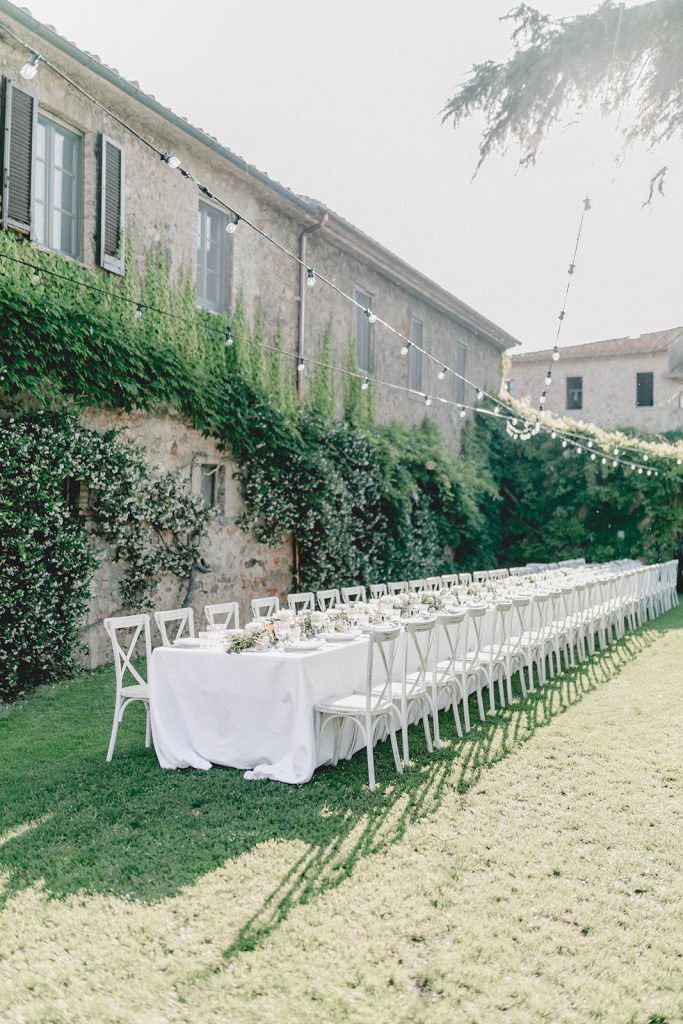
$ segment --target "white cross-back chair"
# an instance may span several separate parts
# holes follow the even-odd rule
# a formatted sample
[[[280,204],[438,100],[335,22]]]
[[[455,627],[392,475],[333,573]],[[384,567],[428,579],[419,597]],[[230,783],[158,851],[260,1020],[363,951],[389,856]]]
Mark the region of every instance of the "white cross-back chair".
[[[340,734],[345,720],[351,720],[364,738],[367,756],[369,786],[370,790],[375,790],[374,743],[379,727],[383,725],[389,732],[396,771],[401,773],[403,769],[400,761],[395,728],[398,713],[391,696],[397,641],[401,632],[399,627],[374,630],[370,635],[364,691],[328,700],[316,705],[316,737],[319,751],[320,739],[327,728],[336,723]],[[333,763],[337,763],[339,744],[335,737]],[[354,750],[351,746],[349,758]]]
[[[251,611],[254,620],[271,618],[280,608],[279,597],[275,594],[251,599]]]
[[[116,690],[114,718],[106,762],[112,761],[119,726],[126,708],[135,701],[142,701],[146,715],[146,736],[145,743],[148,748],[151,740],[151,724],[149,704],[149,670],[151,655],[151,635],[149,614],[137,615],[104,619],[104,625],[112,644],[114,659]],[[136,648],[139,640],[144,641],[145,677],[140,674],[133,663],[136,653]],[[127,674],[135,681],[126,685]]]
[[[457,670],[457,663],[462,649],[466,643],[467,628],[466,619],[466,610],[462,608],[451,612],[438,614],[433,647],[434,662],[431,681],[431,699],[435,748],[440,748],[440,734],[438,712],[442,696],[447,695],[446,709],[452,704],[455,724],[458,736],[462,738],[463,734],[458,705],[464,699],[461,675]]]
[[[193,611],[191,607],[154,612],[154,618],[162,640],[162,647],[172,647],[175,640],[185,636],[191,638],[195,636]]]
[[[239,629],[239,606],[238,602],[227,602],[223,603],[206,605],[204,610],[208,626],[220,626],[226,629]]]
[[[420,579],[414,579],[408,581],[409,590],[414,592],[421,593],[425,591],[426,587],[426,582],[424,578]]]
[[[386,596],[388,592],[386,583],[379,583],[377,584],[370,584],[370,590],[371,598],[375,599]]]
[[[458,574],[459,576],[459,580],[460,584],[464,585],[468,585],[472,583],[472,574],[468,572],[462,572]]]
[[[301,592],[297,593],[289,594],[287,598],[288,606],[289,610],[296,614],[315,611],[315,596],[313,592]]]
[[[359,602],[365,603],[367,599],[365,586],[360,585],[355,586],[343,587],[341,589],[341,599],[344,604]]]
[[[338,588],[330,588],[332,589],[318,591],[316,594],[319,606],[322,611],[326,611],[340,604],[340,594]]]
[[[405,592],[408,590],[408,581],[394,581],[387,584],[388,592],[389,594],[393,595]]]
[[[442,578],[439,576],[434,576],[432,577],[427,577],[424,582],[425,582],[425,590],[429,591],[434,592],[441,590],[442,584]]]
[[[457,572],[450,574],[446,574],[442,575],[441,579],[443,587],[450,587],[458,584],[459,580]]]
[[[428,687],[430,682],[429,675],[432,666],[431,652],[436,619],[404,622],[404,640],[399,676],[393,680],[389,693],[398,710],[402,734],[403,762],[406,766],[410,760],[408,729],[414,710],[422,718],[428,752],[432,753],[432,744],[428,718],[431,702]],[[408,670],[411,664],[417,664],[416,670]]]
[[[486,582],[489,578],[489,571],[485,570],[482,570],[473,572],[473,581],[476,583]]]

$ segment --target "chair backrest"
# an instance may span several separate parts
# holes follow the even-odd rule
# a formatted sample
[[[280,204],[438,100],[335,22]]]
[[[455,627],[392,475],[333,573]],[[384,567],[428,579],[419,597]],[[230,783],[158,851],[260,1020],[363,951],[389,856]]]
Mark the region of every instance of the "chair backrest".
[[[167,647],[173,646],[173,642],[184,635],[195,637],[193,611],[191,607],[154,612],[154,618],[162,640],[162,646]]]
[[[445,574],[441,576],[442,585],[446,587],[450,587],[458,584],[459,578],[457,573],[453,573],[451,574]]]
[[[315,596],[313,592],[290,593],[287,598],[288,606],[289,610],[296,614],[307,612],[311,612],[315,610]]]
[[[484,582],[489,579],[489,572],[485,570],[475,571],[473,574],[473,579],[475,583]]]
[[[338,588],[333,588],[331,589],[318,591],[316,595],[320,609],[323,611],[336,607],[340,602],[340,594]]]
[[[492,636],[492,641],[490,647],[495,658],[502,658],[504,650],[509,642],[512,635],[512,611],[513,607],[512,600],[505,600],[499,599],[495,601],[494,610],[494,618]]]
[[[367,602],[365,586],[359,585],[358,586],[344,587],[341,588],[341,594],[342,602],[346,604],[358,602]]]
[[[280,608],[279,598],[276,594],[252,599],[251,606],[252,617],[257,620],[260,619],[271,618]]]
[[[371,598],[374,599],[382,597],[387,595],[388,592],[386,583],[379,583],[377,584],[370,584],[370,590]]]
[[[392,684],[395,677],[394,667],[397,647],[397,641],[401,634],[401,628],[397,626],[374,629],[369,636],[369,641],[366,678],[366,689],[365,693],[366,709],[368,713],[380,702],[391,703],[392,693]]]
[[[405,695],[409,698],[415,691],[426,688],[427,682],[427,676],[431,666],[431,653],[437,619],[433,618],[425,620],[414,620],[406,621],[404,625],[405,637],[403,664],[402,684]],[[411,654],[416,655],[417,669],[410,672],[410,679],[407,678],[409,666],[415,664],[415,658]]]
[[[152,650],[151,645],[150,617],[145,613],[131,616],[108,618],[104,620],[104,626],[111,640],[113,650],[117,696],[124,687],[126,673],[130,674],[135,681],[129,685],[147,685]],[[136,646],[141,637],[144,641],[144,654],[146,665],[146,678],[142,677],[132,662],[136,653]]]
[[[391,594],[396,594],[406,592],[408,589],[408,581],[395,581],[387,583],[388,593]]]
[[[466,611],[463,607],[455,611],[446,613],[442,612],[438,615],[433,650],[437,685],[442,684],[445,680],[450,679],[456,674],[455,663],[459,658],[461,651],[466,648],[466,636],[467,632]]]
[[[204,610],[208,626],[221,626],[225,628],[239,629],[239,606],[237,602],[227,602],[210,605],[206,605]]]
[[[472,574],[468,572],[463,572],[458,574],[459,576],[459,580],[460,584],[467,585],[472,584]]]
[[[410,590],[419,593],[423,592],[426,588],[426,582],[424,578],[420,579],[414,579],[408,581],[408,586]]]
[[[477,662],[482,646],[481,639],[482,623],[488,609],[483,605],[470,605],[466,606],[467,636],[467,645],[463,653],[463,660],[466,661],[468,669]]]
[[[442,578],[439,576],[435,576],[431,577],[427,577],[425,580],[425,590],[435,592],[440,590],[442,586]]]

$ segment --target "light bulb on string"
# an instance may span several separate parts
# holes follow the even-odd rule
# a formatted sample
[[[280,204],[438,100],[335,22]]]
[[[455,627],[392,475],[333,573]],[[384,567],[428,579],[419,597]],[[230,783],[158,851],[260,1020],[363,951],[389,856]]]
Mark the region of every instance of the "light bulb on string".
[[[498,415],[500,412],[500,407],[497,403],[494,407],[493,411],[495,415]]]
[[[39,284],[41,280],[40,270],[35,270],[31,277],[31,283],[35,285]]]
[[[545,377],[544,383],[546,388],[550,387],[552,380],[552,374],[551,370],[548,370]]]
[[[432,403],[432,399],[429,395],[425,394],[424,399],[425,406],[429,407]]]
[[[560,356],[559,349],[557,344],[555,344],[554,348],[553,346],[552,359],[555,363],[559,360]]]
[[[643,455],[643,461],[647,462],[649,458],[649,454],[645,453]]]
[[[362,382],[361,386],[362,390],[368,390],[370,381],[368,377],[365,377]]]
[[[304,360],[303,358],[299,358],[297,364],[297,373],[299,374],[303,374],[305,370],[305,365]]]
[[[174,169],[178,169],[180,165],[180,159],[176,156],[172,155],[168,153],[164,153],[161,157],[162,162],[165,162],[169,168]]]
[[[601,463],[602,465],[606,465],[607,461],[607,459],[603,456],[601,459]]]
[[[135,319],[139,321],[141,319],[143,311],[143,308],[141,303],[137,303],[135,311]]]
[[[597,457],[595,452],[592,452],[590,456],[591,461],[595,461]]]
[[[466,416],[466,410],[463,406],[462,408],[461,406],[459,414],[461,419],[464,419]]]
[[[402,356],[406,356],[407,355],[412,344],[411,342],[408,342],[404,343],[400,351]]]
[[[478,388],[476,392],[476,400],[479,402],[483,400],[484,394],[482,389]]]
[[[364,311],[367,317],[370,324],[374,324],[377,319],[376,315],[369,307]]]
[[[555,440],[557,436],[556,431],[552,430],[550,435],[551,439]]]
[[[307,267],[307,280],[306,282],[308,287],[314,287],[316,283],[316,277],[315,272],[312,267]]]
[[[616,456],[618,456],[620,452],[620,450],[617,446],[616,448],[615,446],[613,454]]]
[[[446,376],[447,371],[447,367],[443,367],[438,373],[438,376],[437,374],[439,380],[444,380]]]
[[[642,475],[643,471],[643,467],[641,466],[639,467],[638,468],[638,474],[641,475]]]
[[[648,469],[646,475],[649,477],[653,476],[652,475],[652,470],[650,469]]]
[[[240,220],[240,216],[235,212],[233,219],[228,221],[226,228],[226,232],[229,234],[234,234],[236,231]]]
[[[613,467],[617,467],[618,465],[618,461],[617,459],[613,459],[612,464]]]
[[[514,427],[516,427],[518,422],[517,418],[513,417],[510,421],[510,424]]]
[[[234,338],[230,329],[228,329],[225,336],[225,347],[228,348],[232,346],[234,342]]]
[[[36,52],[32,53],[30,58],[20,69],[19,74],[24,80],[29,81],[36,77],[39,69],[38,64],[40,57]]]
[[[546,393],[547,392],[543,391],[540,396],[539,399],[539,404],[541,408],[545,405],[546,399]]]
[[[677,466],[679,466],[682,464],[682,460],[679,458],[677,458],[676,463]]]
[[[587,442],[587,446],[588,448],[592,448],[593,444],[593,440],[591,439],[590,438]]]

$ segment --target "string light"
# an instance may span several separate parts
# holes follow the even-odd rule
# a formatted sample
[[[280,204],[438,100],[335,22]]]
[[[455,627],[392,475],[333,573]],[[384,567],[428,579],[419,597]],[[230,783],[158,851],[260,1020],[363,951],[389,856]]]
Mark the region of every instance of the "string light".
[[[413,343],[409,341],[404,343],[400,351],[402,356],[406,356],[407,355],[412,344]]]
[[[545,389],[541,394],[539,401],[539,403],[541,407],[545,405],[546,399],[546,394]]]
[[[361,386],[362,390],[368,390],[370,382],[368,377],[365,377],[362,382]]]
[[[161,160],[167,164],[169,168],[174,169],[178,169],[180,166],[180,159],[177,157],[168,153],[166,153],[161,155]]]
[[[305,370],[305,364],[303,358],[299,358],[297,362],[297,374],[303,374]]]
[[[39,69],[38,66],[40,58],[38,54],[34,52],[32,52],[30,59],[21,67],[19,73],[22,78],[27,81],[34,79],[37,74]]]
[[[482,389],[478,388],[476,392],[476,399],[479,403],[480,402],[482,401],[484,397],[484,393]]]
[[[370,309],[368,308],[364,311],[367,317],[370,324],[374,324],[377,319],[376,314]]]
[[[174,169],[178,170],[187,179],[194,183],[199,190],[229,211],[234,219],[226,226],[228,231],[234,231],[240,219],[244,219],[219,197],[214,195],[206,186],[201,183],[188,171],[180,166],[180,162],[175,158],[163,153],[152,143],[93,96],[47,59],[34,52],[25,41],[17,36],[3,24],[2,29],[30,52],[31,58],[28,63],[34,70],[29,70],[30,78],[36,74],[38,61],[42,60],[55,74],[88,99],[163,160]],[[303,266],[302,261],[281,243],[255,224],[246,219],[249,227],[283,253]],[[348,295],[333,282],[321,276],[323,282],[356,307],[363,308],[355,299]],[[381,322],[387,329],[405,342],[401,351],[405,355],[413,343],[403,338],[402,334],[389,323],[383,320]],[[574,257],[570,266],[569,276],[571,277],[576,267],[575,258],[580,238],[583,219],[582,215],[576,242]],[[566,314],[566,297],[571,282],[568,282],[565,298],[565,302],[559,317],[558,338],[561,324]],[[427,358],[437,363],[436,357],[417,344],[416,349]],[[448,367],[443,370],[451,370],[458,378],[470,386],[474,386],[465,376]],[[376,323],[377,316],[368,309],[364,310],[370,323]],[[136,320],[141,318],[143,307],[142,303],[136,303]],[[159,309],[160,314],[178,319],[187,319],[170,313],[166,310]],[[591,209],[590,199],[587,195],[584,201],[584,214]],[[559,349],[556,343],[553,349],[553,361],[557,361],[559,357]],[[410,390],[383,380],[381,383],[391,387],[398,387],[402,390]],[[467,407],[460,404],[460,416],[465,418]],[[496,403],[493,414],[500,415],[500,405]],[[303,372],[303,358],[297,366],[298,372]],[[539,422],[532,432],[537,434],[542,428]],[[490,414],[488,410],[473,408],[473,411]],[[439,401],[447,404],[458,405],[440,397]],[[69,278],[64,278],[72,283],[82,284],[89,287],[85,282],[75,282]],[[343,373],[348,372],[338,367],[329,367]],[[504,405],[505,412],[510,413],[513,409]],[[483,397],[486,393],[481,388],[477,389]],[[676,465],[680,465],[682,460],[678,457]],[[135,301],[121,296],[124,301]],[[514,416],[508,422],[517,422]],[[145,305],[145,308],[153,309],[154,307]],[[104,291],[95,286],[94,290]],[[656,471],[652,471],[653,475],[658,475]],[[286,351],[283,355],[290,356]],[[563,441],[564,448],[567,442]],[[16,262],[27,262],[19,260]]]
[[[544,384],[546,388],[550,387],[552,380],[552,371],[548,370],[545,377]]]
[[[31,283],[35,285],[39,284],[41,280],[41,275],[39,270],[36,270],[31,277]]]
[[[425,394],[424,398],[424,402],[425,406],[429,407],[432,403],[432,399],[430,395]]]
[[[438,379],[441,381],[445,379],[447,371],[447,367],[443,367],[438,373]]]
[[[316,276],[313,268],[309,267],[307,269],[307,280],[306,282],[308,287],[314,287],[316,283]]]
[[[234,339],[232,333],[230,329],[228,329],[225,335],[225,347],[227,348],[231,347],[234,343]]]
[[[138,302],[136,305],[135,314],[135,319],[139,321],[141,319],[143,311],[143,307],[141,303]]]
[[[229,220],[226,226],[226,232],[229,234],[234,234],[237,230],[238,225],[241,218],[238,214],[234,213],[233,218]]]

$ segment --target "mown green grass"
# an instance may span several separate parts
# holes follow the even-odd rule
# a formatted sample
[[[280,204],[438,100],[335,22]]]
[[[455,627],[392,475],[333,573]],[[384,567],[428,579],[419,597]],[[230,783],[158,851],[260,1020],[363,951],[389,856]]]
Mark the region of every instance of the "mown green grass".
[[[683,722],[683,605],[662,619],[457,740],[450,717],[442,715],[443,749],[429,757],[417,728],[410,739],[414,762],[402,778],[395,775],[388,743],[377,749],[378,792],[369,794],[364,755],[319,773],[304,787],[245,782],[236,770],[163,772],[143,742],[143,715],[127,712],[112,765],[104,762],[113,705],[113,675],[108,668],[38,693],[0,715],[0,1021],[61,1024],[87,1022],[431,1022],[637,1022],[683,1020],[682,805]]]

